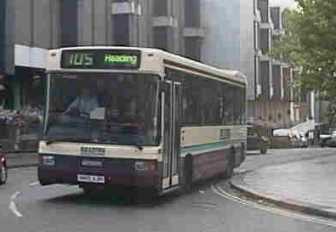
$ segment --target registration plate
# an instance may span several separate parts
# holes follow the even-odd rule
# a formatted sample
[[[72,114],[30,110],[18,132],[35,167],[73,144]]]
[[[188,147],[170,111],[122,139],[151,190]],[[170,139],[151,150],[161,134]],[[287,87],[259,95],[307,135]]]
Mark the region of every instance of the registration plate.
[[[78,182],[93,183],[103,183],[101,184],[105,183],[105,177],[103,176],[86,175],[83,175],[79,174],[78,176],[77,174],[77,178]]]

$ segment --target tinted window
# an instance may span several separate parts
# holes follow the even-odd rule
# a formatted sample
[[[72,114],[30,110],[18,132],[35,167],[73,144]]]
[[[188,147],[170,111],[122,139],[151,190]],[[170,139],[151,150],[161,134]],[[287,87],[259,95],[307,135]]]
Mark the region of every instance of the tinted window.
[[[243,124],[245,121],[245,92],[243,88],[234,86],[224,83],[176,71],[171,70],[167,70],[168,78],[182,83],[183,90],[182,103],[182,122],[186,125],[232,125]]]

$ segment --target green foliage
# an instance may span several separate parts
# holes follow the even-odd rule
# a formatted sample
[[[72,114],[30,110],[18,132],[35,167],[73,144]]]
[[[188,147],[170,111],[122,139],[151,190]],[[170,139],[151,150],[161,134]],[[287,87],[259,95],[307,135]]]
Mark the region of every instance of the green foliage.
[[[306,89],[319,91],[323,93],[326,98],[336,99],[336,0],[296,0],[299,8],[291,10],[284,11],[284,25],[285,33],[274,46],[271,56],[282,59],[300,68],[301,86]]]
[[[329,105],[327,115],[330,124],[336,123],[336,0],[295,0],[298,6],[296,9],[284,11],[284,26],[285,34],[280,38],[279,42],[275,43],[270,55],[289,63],[300,69],[300,73],[299,84],[302,89],[319,91],[322,99],[329,101]]]

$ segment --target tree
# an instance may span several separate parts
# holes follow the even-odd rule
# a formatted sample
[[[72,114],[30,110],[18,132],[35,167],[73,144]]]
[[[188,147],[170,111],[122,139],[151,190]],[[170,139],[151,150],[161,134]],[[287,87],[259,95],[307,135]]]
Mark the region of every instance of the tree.
[[[301,87],[307,90],[311,90],[318,91],[323,99],[330,101],[332,104],[336,104],[336,0],[296,0],[298,8],[290,10],[285,10],[284,15],[284,26],[285,34],[281,37],[279,41],[275,43],[271,53],[272,56],[290,63],[300,69],[300,83]],[[335,118],[336,112],[330,112]],[[332,105],[329,109],[336,109]]]

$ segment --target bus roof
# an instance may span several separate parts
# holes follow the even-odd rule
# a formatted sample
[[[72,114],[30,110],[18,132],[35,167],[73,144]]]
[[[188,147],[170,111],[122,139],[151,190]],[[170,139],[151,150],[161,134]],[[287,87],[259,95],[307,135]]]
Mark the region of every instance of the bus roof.
[[[49,53],[52,56],[57,56],[60,62],[60,54],[65,50],[137,50],[148,55],[156,57],[162,62],[164,66],[169,67],[177,68],[178,69],[187,70],[203,74],[207,76],[213,76],[217,78],[229,81],[237,82],[245,85],[247,84],[247,80],[245,75],[239,71],[235,70],[220,69],[210,65],[204,64],[200,62],[187,58],[164,51],[159,49],[153,48],[130,47],[120,46],[80,46],[76,47],[69,47],[57,49],[50,50]],[[51,66],[55,66],[54,62]],[[50,68],[49,64],[46,66]]]

